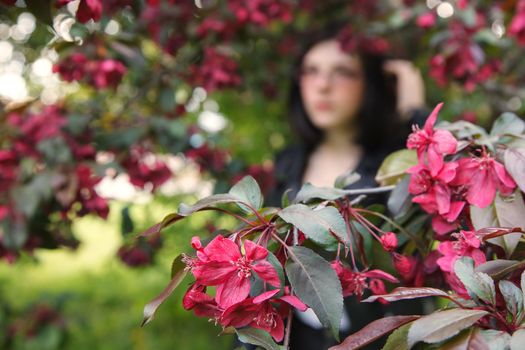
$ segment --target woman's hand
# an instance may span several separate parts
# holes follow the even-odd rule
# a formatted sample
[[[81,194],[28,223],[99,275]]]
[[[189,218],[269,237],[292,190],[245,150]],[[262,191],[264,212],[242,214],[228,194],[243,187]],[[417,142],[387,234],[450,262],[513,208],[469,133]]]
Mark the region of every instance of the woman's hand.
[[[425,106],[425,92],[424,83],[419,69],[413,65],[410,61],[404,60],[388,60],[384,65],[384,70],[389,73],[394,74],[397,78],[397,109],[402,119],[409,119],[410,115],[409,112],[415,109],[421,108]]]

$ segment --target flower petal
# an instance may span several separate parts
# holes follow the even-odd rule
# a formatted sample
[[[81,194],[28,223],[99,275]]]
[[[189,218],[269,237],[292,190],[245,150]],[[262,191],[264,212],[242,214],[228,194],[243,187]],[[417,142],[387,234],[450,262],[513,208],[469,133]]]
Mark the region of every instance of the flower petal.
[[[381,270],[375,269],[376,270],[371,270],[364,273],[362,274],[365,276],[369,278],[378,278],[386,280],[390,282],[397,283],[399,283],[399,280],[390,274],[386,272]]]
[[[203,285],[212,286],[225,283],[230,277],[230,275],[235,274],[237,269],[235,266],[228,262],[209,261],[201,264],[196,265],[192,270],[192,272],[198,282]]]
[[[275,319],[275,326],[271,328],[270,334],[274,339],[276,342],[280,342],[283,340],[284,336],[284,323],[280,316],[276,316]]]
[[[253,270],[257,273],[260,278],[266,282],[276,287],[280,287],[280,280],[276,270],[273,265],[272,265],[267,261],[263,260],[252,266]]]
[[[497,176],[503,185],[504,185],[513,189],[516,187],[516,183],[508,173],[505,168],[502,164],[496,161],[494,161],[493,166],[493,168]]]
[[[221,316],[220,321],[221,325],[225,327],[230,326],[237,328],[244,327],[250,324],[253,320],[258,314],[261,308],[259,305],[253,304],[253,298],[248,298],[241,302],[233,305],[226,309]]]
[[[268,253],[267,249],[249,240],[245,240],[244,242],[245,256],[250,260],[255,261],[263,259],[267,257]]]
[[[483,208],[490,204],[494,199],[496,191],[496,185],[495,181],[498,181],[492,177],[488,169],[480,170],[472,177],[469,189],[466,197],[469,203],[474,205],[480,208]]]
[[[239,277],[238,273],[233,273],[230,277],[225,283],[218,286],[216,290],[216,300],[219,306],[224,309],[229,307],[234,304],[238,303],[242,301],[248,297],[250,290],[250,284],[249,279],[244,277]]]
[[[259,304],[270,299],[274,296],[279,293],[280,290],[279,289],[275,289],[275,290],[268,291],[261,294],[254,298],[253,301],[254,304]]]
[[[457,224],[455,223],[451,223],[446,220],[441,216],[437,215],[432,218],[432,219],[431,223],[434,230],[438,235],[443,235],[449,233],[453,231],[457,228]]]
[[[442,169],[444,162],[443,158],[443,154],[439,153],[435,148],[433,144],[428,147],[427,155],[428,165],[432,177],[436,177]]]
[[[302,312],[305,312],[308,308],[308,306],[301,301],[298,297],[290,295],[285,295],[279,298],[279,299],[287,303]]]
[[[450,131],[446,130],[438,129],[433,133],[432,139],[433,145],[438,153],[445,155],[446,154],[455,154],[457,146],[457,141]]]
[[[437,105],[436,106],[427,119],[424,126],[424,130],[430,135],[432,133],[433,129],[434,126],[437,119],[438,114],[441,109],[443,105],[443,101]]]
[[[212,240],[204,249],[204,253],[212,260],[224,262],[228,261],[236,261],[242,257],[239,246],[231,240],[219,235]]]
[[[449,187],[445,185],[439,183],[435,185],[434,184],[435,196],[439,214],[445,214],[449,212],[450,211],[451,195],[451,191]]]

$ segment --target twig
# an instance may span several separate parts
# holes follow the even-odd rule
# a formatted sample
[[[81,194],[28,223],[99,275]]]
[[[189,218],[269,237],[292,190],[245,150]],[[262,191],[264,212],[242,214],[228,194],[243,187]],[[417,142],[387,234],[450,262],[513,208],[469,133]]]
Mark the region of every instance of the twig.
[[[290,337],[291,333],[291,329],[293,314],[293,309],[291,306],[290,308],[287,321],[286,330],[284,341],[283,346],[284,344],[284,348],[288,350],[289,348]]]

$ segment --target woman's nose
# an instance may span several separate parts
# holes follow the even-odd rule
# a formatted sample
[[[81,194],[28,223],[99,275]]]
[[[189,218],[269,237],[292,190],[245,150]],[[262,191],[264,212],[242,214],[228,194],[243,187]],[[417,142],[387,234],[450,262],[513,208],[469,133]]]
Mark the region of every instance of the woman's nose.
[[[320,90],[325,91],[330,89],[331,85],[331,79],[332,81],[330,74],[319,74],[316,78],[316,87]]]

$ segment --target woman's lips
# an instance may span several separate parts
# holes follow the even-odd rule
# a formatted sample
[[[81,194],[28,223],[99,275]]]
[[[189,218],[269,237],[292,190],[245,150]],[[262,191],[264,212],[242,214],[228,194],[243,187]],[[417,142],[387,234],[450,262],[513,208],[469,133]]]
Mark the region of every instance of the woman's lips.
[[[323,111],[328,111],[333,109],[333,104],[328,102],[319,102],[313,105],[316,110]]]

